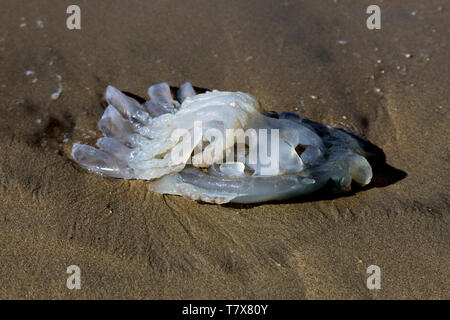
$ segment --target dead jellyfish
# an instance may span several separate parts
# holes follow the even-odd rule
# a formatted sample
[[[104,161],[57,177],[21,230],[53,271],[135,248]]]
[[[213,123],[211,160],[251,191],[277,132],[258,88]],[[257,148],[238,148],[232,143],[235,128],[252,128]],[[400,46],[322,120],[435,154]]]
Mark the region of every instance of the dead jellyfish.
[[[109,104],[99,122],[99,127],[105,136],[97,141],[98,148],[81,144],[74,144],[72,150],[73,157],[79,165],[99,174],[115,178],[147,180],[151,190],[158,193],[179,195],[195,200],[220,204],[229,202],[250,203],[287,199],[316,192],[331,182],[336,190],[349,191],[353,182],[363,186],[372,180],[372,169],[367,159],[369,155],[362,140],[343,130],[312,121],[290,112],[277,113],[264,111],[256,99],[250,93],[211,91],[197,93],[190,83],[182,84],[174,97],[167,82],[151,86],[147,91],[151,99],[142,103],[111,86],[106,89],[106,99]]]

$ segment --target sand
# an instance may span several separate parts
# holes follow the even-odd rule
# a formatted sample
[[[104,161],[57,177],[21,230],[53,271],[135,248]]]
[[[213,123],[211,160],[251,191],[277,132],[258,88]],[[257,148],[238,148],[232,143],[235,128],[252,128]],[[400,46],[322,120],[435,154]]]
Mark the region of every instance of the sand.
[[[81,30],[66,29],[68,1],[2,0],[0,14],[0,245],[0,299],[94,299],[99,298],[196,299],[449,299],[449,189],[450,67],[449,58],[450,8],[444,0],[378,1],[128,1],[77,1],[81,9]],[[293,111],[320,122],[347,126],[385,151],[387,164],[376,170],[373,184],[346,197],[324,195],[285,202],[242,206],[202,204],[179,197],[150,193],[144,181],[115,180],[92,174],[76,165],[69,154],[73,142],[93,143],[101,135],[96,125],[105,107],[104,90],[108,84],[144,97],[148,86],[165,80],[175,87],[186,81],[203,88],[248,92],[256,96],[268,110]],[[366,7],[371,4],[379,4],[382,11],[381,31],[366,29]],[[381,268],[381,290],[370,290],[366,287],[367,267],[374,264]],[[81,269],[81,290],[70,290],[66,288],[67,266],[76,265]],[[61,83],[62,91],[56,100],[51,98]]]

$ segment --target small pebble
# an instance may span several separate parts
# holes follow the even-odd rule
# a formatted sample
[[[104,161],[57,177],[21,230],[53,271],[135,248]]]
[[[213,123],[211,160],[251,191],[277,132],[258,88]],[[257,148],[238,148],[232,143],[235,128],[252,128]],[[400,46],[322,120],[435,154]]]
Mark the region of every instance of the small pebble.
[[[317,100],[320,98],[318,96],[312,95],[309,97],[313,100]]]
[[[412,54],[408,53],[404,55],[406,59],[411,59],[413,57]]]

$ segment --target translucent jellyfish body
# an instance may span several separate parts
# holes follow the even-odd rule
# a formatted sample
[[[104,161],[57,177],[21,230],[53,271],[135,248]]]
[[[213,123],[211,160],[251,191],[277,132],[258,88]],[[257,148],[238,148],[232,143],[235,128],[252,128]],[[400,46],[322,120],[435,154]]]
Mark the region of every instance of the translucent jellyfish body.
[[[106,99],[109,104],[99,122],[99,127],[105,136],[97,141],[98,148],[81,144],[73,144],[72,153],[77,163],[94,172],[115,178],[147,180],[151,190],[158,193],[179,195],[195,200],[220,204],[229,202],[250,203],[286,199],[315,192],[331,181],[336,190],[349,191],[353,181],[361,185],[367,185],[372,179],[372,169],[366,158],[367,153],[360,139],[342,130],[311,121],[296,114],[288,112],[283,113],[265,112],[252,95],[240,92],[210,91],[198,94],[188,82],[179,87],[175,100],[167,83],[160,83],[150,87],[148,91],[151,100],[141,103],[110,85],[106,91]]]

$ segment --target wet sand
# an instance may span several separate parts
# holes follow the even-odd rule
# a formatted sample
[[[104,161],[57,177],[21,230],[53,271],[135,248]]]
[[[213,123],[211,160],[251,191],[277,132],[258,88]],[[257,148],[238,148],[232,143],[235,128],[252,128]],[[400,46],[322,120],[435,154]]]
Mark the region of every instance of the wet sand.
[[[93,1],[77,1],[81,9],[81,30],[66,29],[68,1],[46,1],[2,0],[0,14],[0,235],[0,299],[62,298],[239,299],[449,299],[449,167],[450,9],[443,0],[419,1],[264,1]],[[243,206],[202,204],[174,196],[165,196],[149,192],[144,181],[128,181],[105,178],[88,172],[71,161],[70,151],[73,142],[93,143],[101,135],[96,126],[105,107],[104,90],[108,84],[143,97],[150,84],[166,81],[175,87],[186,81],[203,88],[250,92],[269,110],[298,112],[318,122],[346,126],[384,150],[387,164],[376,170],[373,184],[348,196],[331,197],[324,195],[285,202]],[[366,7],[371,4],[380,4],[382,15],[381,30],[366,29]],[[66,267],[77,264],[81,269],[81,290],[66,289]],[[372,264],[381,268],[381,290],[366,289],[366,268]],[[55,101],[50,96],[59,89],[58,74],[61,78],[62,93]]]

